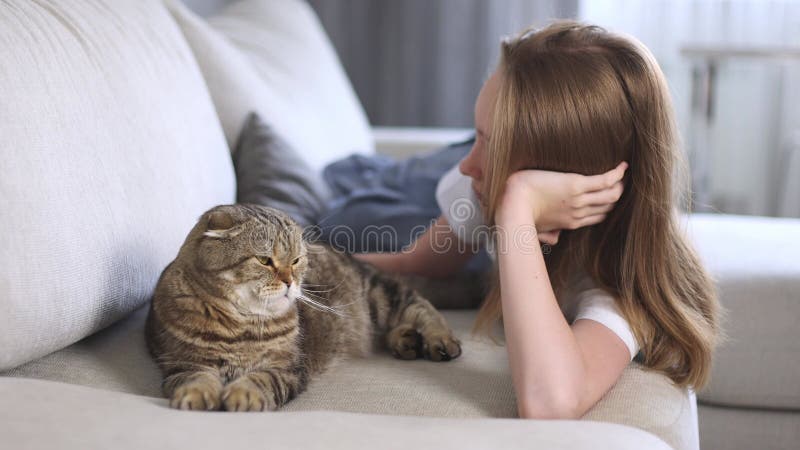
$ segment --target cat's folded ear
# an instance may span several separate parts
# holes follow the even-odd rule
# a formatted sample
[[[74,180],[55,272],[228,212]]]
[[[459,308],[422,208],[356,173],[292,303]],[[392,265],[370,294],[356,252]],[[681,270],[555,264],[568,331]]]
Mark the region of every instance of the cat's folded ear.
[[[224,206],[220,206],[213,209],[204,215],[202,219],[206,221],[206,231],[202,234],[207,237],[224,239],[235,236],[241,232],[241,228],[236,226],[237,222],[235,215],[235,210]]]

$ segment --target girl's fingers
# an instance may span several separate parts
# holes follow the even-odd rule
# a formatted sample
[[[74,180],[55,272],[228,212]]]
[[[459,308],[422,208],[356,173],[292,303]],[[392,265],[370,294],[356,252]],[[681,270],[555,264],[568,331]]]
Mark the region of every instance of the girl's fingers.
[[[606,219],[606,214],[600,214],[588,216],[582,219],[577,220],[569,229],[575,229],[584,227],[594,225],[601,222]]]
[[[627,162],[622,161],[616,168],[602,174],[584,177],[582,185],[584,192],[591,192],[603,190],[611,187],[617,182],[621,181],[628,166]]]
[[[614,203],[608,203],[608,204],[596,206],[589,206],[585,207],[575,210],[573,217],[576,219],[582,219],[591,216],[599,215],[607,213],[613,209],[615,205]]]
[[[611,204],[615,203],[621,197],[623,190],[623,183],[619,180],[609,188],[580,195],[576,201],[576,203],[579,207],[596,206]]]

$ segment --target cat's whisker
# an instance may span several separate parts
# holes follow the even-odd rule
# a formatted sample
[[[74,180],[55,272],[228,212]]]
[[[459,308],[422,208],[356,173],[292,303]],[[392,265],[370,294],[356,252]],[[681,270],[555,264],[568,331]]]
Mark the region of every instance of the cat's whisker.
[[[344,307],[359,303],[357,302],[359,301],[351,301],[353,302],[344,303],[340,303],[335,306],[336,307],[328,306],[334,309],[340,309]],[[321,297],[315,296],[314,296],[306,292],[307,296],[315,297],[318,301],[325,301],[327,300]]]
[[[342,314],[337,311],[330,310],[321,308],[303,300],[299,300],[306,303],[312,309],[319,310],[317,311],[327,312],[332,314],[342,316],[340,315]]]
[[[357,301],[358,300],[346,303],[340,303],[335,306],[329,306],[329,308],[334,308],[332,309],[340,310],[344,307],[347,306],[354,305],[359,302]]]
[[[322,287],[331,286],[331,284],[318,284],[302,282],[301,284],[309,286],[320,286]],[[345,281],[343,280],[341,280],[333,286],[334,288],[339,286],[340,285]]]
[[[307,295],[323,301],[325,300],[324,298],[309,292],[305,292],[303,293]],[[358,303],[358,301],[351,301],[353,302],[346,303],[342,303],[337,305],[337,308],[352,305]]]
[[[304,295],[299,295],[296,299],[304,302],[311,307],[318,310],[331,313],[339,316],[343,317],[347,315],[346,313],[336,308],[325,305],[308,297]]]
[[[325,299],[326,298],[322,296],[317,293],[313,292],[314,291],[309,291],[305,289],[301,289],[301,292],[306,295],[310,296],[316,299],[324,301]]]
[[[338,309],[325,305],[304,295],[300,295],[302,296],[298,296],[298,300],[300,300],[304,302],[310,306],[316,309],[323,311],[335,313],[341,313]]]
[[[314,292],[329,292],[334,290],[340,286],[342,284],[343,280],[342,280],[334,286],[329,289],[324,290],[314,289],[309,289],[306,287],[310,286],[318,288],[321,287],[327,287],[331,285],[321,284],[317,284],[303,283],[301,284],[301,288],[313,291]]]
[[[327,300],[325,298],[312,292],[310,292],[306,290],[301,288],[301,291],[306,295],[310,297],[316,298],[318,300],[323,301]],[[358,301],[351,301],[353,302],[338,304],[337,307],[342,307],[352,305],[358,303]]]
[[[316,291],[305,288],[301,288],[302,291],[308,293],[314,294],[318,296],[319,296],[322,294],[327,294],[327,292],[325,291]]]
[[[305,286],[300,286],[301,291],[315,294],[318,296],[325,294],[331,295],[330,293],[336,289],[337,289],[338,285],[330,289],[325,290],[311,289]]]
[[[309,290],[305,288],[301,288],[301,291],[310,295],[314,295],[315,297],[322,298],[330,298],[334,296],[328,292],[322,291],[317,291]]]

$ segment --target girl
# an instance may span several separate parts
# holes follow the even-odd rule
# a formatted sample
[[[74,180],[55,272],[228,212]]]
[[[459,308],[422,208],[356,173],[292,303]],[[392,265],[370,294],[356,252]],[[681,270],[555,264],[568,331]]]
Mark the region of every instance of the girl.
[[[477,315],[476,329],[487,330],[501,317],[520,418],[580,418],[613,386],[635,355],[645,367],[664,373],[679,387],[699,389],[708,382],[712,352],[718,340],[719,306],[710,280],[679,227],[676,207],[674,173],[681,159],[666,82],[652,55],[639,43],[596,27],[560,21],[539,31],[529,30],[502,44],[500,63],[481,89],[475,108],[476,141],[469,154],[440,181],[436,195],[443,214],[407,251],[394,254],[363,254],[358,257],[388,271],[446,277],[460,269],[474,253],[472,246],[447,244],[484,243],[495,261],[496,282]],[[553,245],[540,247],[538,241]]]

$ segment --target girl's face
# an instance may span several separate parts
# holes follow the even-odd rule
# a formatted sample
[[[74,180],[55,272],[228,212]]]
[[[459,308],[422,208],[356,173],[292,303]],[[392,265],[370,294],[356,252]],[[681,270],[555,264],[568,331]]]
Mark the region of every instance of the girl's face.
[[[495,70],[483,86],[476,101],[474,115],[476,138],[475,142],[470,152],[459,164],[459,169],[463,174],[472,178],[472,188],[483,208],[487,207],[483,195],[484,181],[484,172],[487,148],[491,136],[488,134],[492,127],[492,115],[500,81],[500,74]]]

